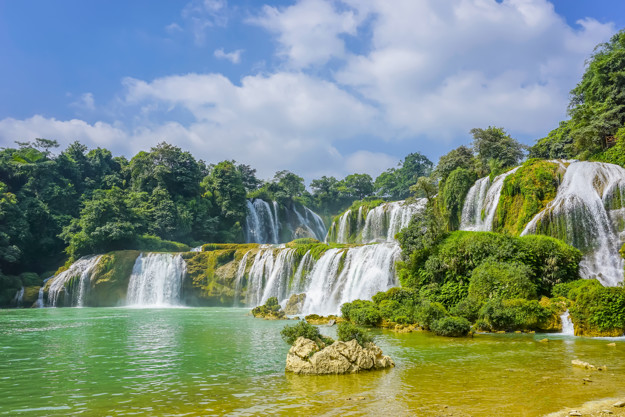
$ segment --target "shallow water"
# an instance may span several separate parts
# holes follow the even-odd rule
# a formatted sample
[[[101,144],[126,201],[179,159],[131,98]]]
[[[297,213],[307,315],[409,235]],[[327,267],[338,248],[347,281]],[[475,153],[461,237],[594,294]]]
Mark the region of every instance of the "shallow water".
[[[395,360],[397,366],[391,370],[353,375],[310,377],[284,374],[284,364],[288,347],[280,338],[279,332],[286,322],[252,319],[245,309],[224,308],[136,309],[73,308],[65,309],[0,310],[0,415],[20,416],[105,415],[309,415],[341,416],[346,415],[407,415],[538,416],[590,400],[625,395],[625,341],[617,341],[617,347],[606,346],[610,341],[550,335],[548,344],[538,342],[545,335],[478,335],[471,339],[448,339],[424,333],[399,334],[376,331],[377,341],[381,348]],[[608,372],[582,370],[571,367],[571,359],[580,359],[596,365],[608,365]],[[324,334],[333,335],[334,328],[321,327]],[[592,382],[583,382],[589,375]]]

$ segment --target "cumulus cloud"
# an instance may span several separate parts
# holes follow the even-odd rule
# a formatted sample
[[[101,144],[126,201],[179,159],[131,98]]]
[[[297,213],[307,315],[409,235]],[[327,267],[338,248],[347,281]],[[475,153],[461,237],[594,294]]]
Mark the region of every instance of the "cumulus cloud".
[[[280,46],[278,54],[286,59],[290,66],[297,68],[303,68],[313,65],[320,65],[335,57],[341,58],[345,56],[345,44],[340,35],[355,35],[359,21],[358,17],[352,10],[338,11],[332,2],[321,0],[301,0],[292,6],[284,8],[264,6],[262,13],[248,21],[262,27],[277,35]]]
[[[231,52],[225,52],[223,48],[221,48],[214,51],[214,56],[219,59],[224,59],[236,64],[240,63],[241,59],[241,55],[243,52],[242,48]]]
[[[207,29],[213,27],[223,27],[227,25],[228,21],[228,5],[226,0],[191,0],[182,10],[181,15],[185,22],[186,26],[188,26],[193,34],[196,44],[200,45],[204,44]],[[173,26],[169,24],[168,28]]]
[[[394,165],[409,152],[419,151],[433,158],[464,142],[471,127],[503,126],[513,135],[542,136],[564,118],[569,91],[577,83],[595,44],[608,40],[615,27],[587,18],[570,27],[547,0],[428,0],[300,0],[287,7],[266,6],[248,22],[266,29],[279,43],[275,53],[281,60],[277,67],[263,67],[263,72],[233,80],[219,73],[195,73],[166,76],[150,80],[125,78],[120,91],[121,107],[105,114],[119,114],[111,120],[90,124],[80,120],[63,121],[37,116],[25,120],[5,119],[0,122],[0,140],[5,142],[43,137],[68,141],[79,140],[91,146],[104,146],[129,156],[165,140],[187,149],[210,163],[229,158],[253,165],[265,179],[279,169],[289,169],[309,179],[325,175],[343,176],[352,172],[365,172],[374,176]],[[186,7],[183,16],[195,24],[201,39],[206,28],[227,23],[226,1],[195,0]],[[216,50],[215,57],[240,62],[240,51]],[[80,98],[85,107],[94,106],[93,95]],[[360,43],[356,46],[349,40],[357,37]],[[384,145],[393,142],[392,153]]]

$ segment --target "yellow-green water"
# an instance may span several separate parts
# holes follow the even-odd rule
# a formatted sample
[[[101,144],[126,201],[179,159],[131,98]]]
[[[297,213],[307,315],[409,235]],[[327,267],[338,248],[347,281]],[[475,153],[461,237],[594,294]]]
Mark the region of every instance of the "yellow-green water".
[[[397,366],[392,370],[341,376],[298,376],[283,373],[288,346],[280,339],[279,331],[287,322],[252,319],[244,309],[193,308],[150,310],[85,308],[81,309],[36,309],[0,311],[0,415],[16,416],[87,415],[325,415],[329,416],[362,415],[386,416],[415,415],[536,416],[595,399],[625,395],[625,341],[616,341],[617,347],[606,346],[611,341],[552,336],[547,344],[538,342],[545,335],[479,335],[472,339],[448,339],[424,333],[399,334],[376,331],[378,345],[395,360]],[[570,366],[573,358],[608,367],[608,372],[586,371]],[[335,329],[323,327],[322,333],[333,335]],[[582,381],[590,375],[591,383]]]

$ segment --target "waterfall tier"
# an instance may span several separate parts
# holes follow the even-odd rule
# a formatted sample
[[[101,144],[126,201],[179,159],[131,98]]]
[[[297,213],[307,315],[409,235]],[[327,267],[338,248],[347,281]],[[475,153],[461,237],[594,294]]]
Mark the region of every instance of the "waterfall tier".
[[[156,307],[180,305],[182,282],[186,272],[186,263],[180,254],[160,253],[140,254],[135,262],[128,285],[127,304],[136,307]]]
[[[357,212],[348,209],[332,224],[326,241],[340,243],[360,243],[383,242],[393,242],[396,234],[403,228],[407,226],[414,215],[424,209],[427,201],[426,199],[419,199],[413,203],[407,203],[403,201],[384,203],[371,209],[360,206]]]
[[[56,307],[61,305],[83,307],[85,300],[85,294],[89,291],[91,274],[100,260],[100,256],[88,256],[80,259],[74,263],[66,270],[51,279],[48,291],[48,305],[52,307]]]
[[[583,278],[597,278],[603,285],[613,286],[623,281],[624,261],[618,252],[625,241],[625,169],[617,165],[595,162],[563,161],[552,161],[557,163],[565,172],[554,199],[529,221],[521,234],[543,234],[558,238],[581,250],[584,256],[579,269]],[[517,168],[497,177],[491,182],[488,177],[478,180],[468,192],[462,212],[461,230],[492,231],[493,223],[506,177],[516,172]]]
[[[288,207],[282,207],[275,201],[270,202],[260,199],[247,200],[247,209],[248,213],[246,218],[245,235],[247,243],[261,243],[274,244],[287,242],[299,238],[310,237],[322,241],[326,234],[325,225],[320,217],[307,207],[293,204]]]

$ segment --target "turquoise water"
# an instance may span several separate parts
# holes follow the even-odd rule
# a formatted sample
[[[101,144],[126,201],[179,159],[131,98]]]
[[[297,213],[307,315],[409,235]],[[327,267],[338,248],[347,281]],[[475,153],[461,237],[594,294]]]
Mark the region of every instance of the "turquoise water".
[[[245,309],[193,308],[151,310],[133,309],[67,308],[63,309],[0,310],[0,415],[16,416],[97,415],[393,415],[438,415],[445,414],[483,416],[502,415],[537,416],[590,400],[625,395],[625,342],[617,341],[617,347],[606,346],[611,341],[551,336],[549,343],[538,343],[545,335],[479,335],[471,339],[448,339],[425,333],[398,334],[386,331],[375,332],[379,346],[396,361],[397,366],[392,370],[341,376],[300,376],[283,373],[288,346],[280,339],[279,331],[287,322],[252,319]],[[572,358],[608,366],[608,372],[592,372],[570,367]],[[321,327],[324,334],[333,335],[334,328]],[[590,375],[591,383],[582,381]]]

